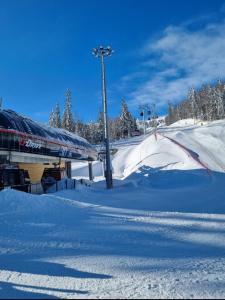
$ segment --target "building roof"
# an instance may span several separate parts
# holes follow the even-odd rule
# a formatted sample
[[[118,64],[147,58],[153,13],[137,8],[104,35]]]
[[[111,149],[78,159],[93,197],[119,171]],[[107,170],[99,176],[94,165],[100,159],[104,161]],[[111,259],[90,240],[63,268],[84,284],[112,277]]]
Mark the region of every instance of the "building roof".
[[[58,128],[53,128],[35,121],[27,117],[20,115],[12,110],[0,110],[0,131],[5,130],[12,132],[16,134],[22,134],[30,136],[28,137],[33,137],[50,142],[69,147],[74,147],[81,146],[81,148],[85,148],[89,150],[96,156],[97,152],[95,148],[85,139],[79,136],[64,129]]]

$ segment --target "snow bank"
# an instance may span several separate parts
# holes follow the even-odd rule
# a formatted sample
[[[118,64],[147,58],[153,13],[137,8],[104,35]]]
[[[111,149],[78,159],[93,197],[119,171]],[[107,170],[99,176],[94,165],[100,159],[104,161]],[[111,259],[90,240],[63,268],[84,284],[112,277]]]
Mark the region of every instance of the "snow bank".
[[[51,194],[45,195],[33,195],[26,193],[10,189],[6,189],[0,192],[0,215],[2,220],[7,219],[8,215],[15,218],[15,221],[27,222],[29,219],[29,222],[34,222],[37,220],[44,222],[50,222],[56,224],[63,222],[67,219],[71,218],[73,220],[75,216],[79,220],[82,213],[79,208],[75,202],[62,197],[60,199],[55,197]]]
[[[181,127],[195,125],[200,121],[196,120],[189,118],[190,119],[185,119],[177,121],[168,126],[169,127]]]
[[[38,207],[40,207],[40,196],[32,195],[27,193],[19,192],[15,190],[11,189],[6,189],[0,192],[0,214],[10,213],[15,212],[26,210],[28,210],[31,212],[37,210]],[[42,207],[46,209],[45,205]]]

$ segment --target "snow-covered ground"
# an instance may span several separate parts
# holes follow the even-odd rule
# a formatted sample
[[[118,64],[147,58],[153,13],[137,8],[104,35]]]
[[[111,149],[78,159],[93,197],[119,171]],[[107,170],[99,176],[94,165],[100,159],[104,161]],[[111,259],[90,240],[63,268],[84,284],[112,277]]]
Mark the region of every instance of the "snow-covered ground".
[[[114,190],[105,190],[105,184],[102,180],[102,165],[96,162],[94,169],[96,181],[91,188],[79,186],[77,190],[62,191],[54,194],[35,196],[10,190],[0,191],[0,298],[159,298],[225,298],[225,168],[225,121],[219,121],[204,125],[187,123],[161,128],[156,135],[149,134],[146,138],[138,137],[113,144],[118,150],[112,160],[114,175]],[[86,165],[73,165],[74,177],[87,176]]]

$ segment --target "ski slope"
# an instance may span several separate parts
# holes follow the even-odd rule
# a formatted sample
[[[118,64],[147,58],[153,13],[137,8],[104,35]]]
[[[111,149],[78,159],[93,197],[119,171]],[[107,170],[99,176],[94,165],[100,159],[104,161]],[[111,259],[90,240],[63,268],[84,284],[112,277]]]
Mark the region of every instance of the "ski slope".
[[[106,190],[102,175],[102,165],[96,162],[94,169],[96,179],[91,188],[78,185],[78,189],[38,196],[31,195],[11,190],[0,191],[0,299],[23,298],[53,299],[58,298],[68,299],[81,298],[137,299],[150,298],[202,298],[225,298],[225,177],[224,166],[225,156],[224,121],[215,122],[201,126],[185,121],[158,130],[157,135],[149,134],[145,137],[138,137],[115,143],[118,150],[112,159],[114,175],[114,190]],[[87,176],[85,164],[73,165],[74,177]]]

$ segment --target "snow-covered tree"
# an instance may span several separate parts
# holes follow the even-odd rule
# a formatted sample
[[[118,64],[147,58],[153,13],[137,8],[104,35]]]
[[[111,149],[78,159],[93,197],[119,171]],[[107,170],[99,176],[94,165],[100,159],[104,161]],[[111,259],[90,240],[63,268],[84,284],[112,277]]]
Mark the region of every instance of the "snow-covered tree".
[[[215,96],[217,105],[217,109],[216,114],[217,119],[223,119],[225,116],[225,110],[224,93],[224,86],[220,80],[217,83],[216,87],[215,85]]]
[[[82,134],[81,136],[88,140],[91,144],[96,144],[97,142],[96,137],[96,133],[97,129],[96,131],[97,126],[96,123],[92,122],[90,122],[86,124],[83,124]]]
[[[205,95],[206,99],[205,100],[207,101],[206,108],[206,119],[210,121],[212,121],[216,119],[217,106],[215,94],[214,89],[210,86],[212,85],[208,84],[205,89]]]
[[[56,128],[60,128],[61,126],[61,117],[59,104],[57,102],[55,109],[55,126]]]
[[[169,125],[175,122],[176,121],[177,121],[175,114],[175,109],[172,103],[169,100],[168,105],[168,114],[165,120],[167,125]]]
[[[197,97],[195,89],[192,87],[189,91],[188,96],[188,100],[190,105],[191,113],[190,111],[191,115],[191,118],[195,119],[198,118],[199,112],[198,113]]]
[[[204,120],[211,121],[219,119],[225,119],[225,83],[219,80],[214,86],[208,84],[204,84],[197,92],[193,87],[189,92],[186,100],[185,100],[173,107],[170,104],[168,110],[168,115],[166,118],[166,123],[170,124],[180,119],[191,118],[196,118]]]
[[[125,99],[122,99],[121,106],[120,123],[122,133],[123,137],[128,136],[131,134],[132,130],[134,130],[135,126],[135,120],[129,111]]]
[[[85,130],[84,125],[80,119],[76,119],[76,122],[74,124],[74,129],[75,133],[83,137],[84,137],[85,133]]]
[[[70,90],[68,89],[66,93],[66,98],[64,111],[62,119],[62,128],[63,128],[69,131],[73,132],[74,130],[74,120],[72,110],[72,94]]]
[[[49,121],[49,126],[51,127],[60,128],[61,126],[60,108],[58,103],[57,103],[55,108],[54,108],[50,114]]]
[[[49,126],[51,127],[55,127],[55,116],[53,108],[52,110],[49,117]]]
[[[117,118],[109,119],[109,132],[110,140],[113,141],[120,139],[122,137],[121,126],[120,127],[121,123],[121,122],[119,117],[115,117]]]

